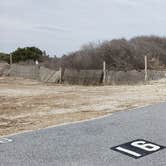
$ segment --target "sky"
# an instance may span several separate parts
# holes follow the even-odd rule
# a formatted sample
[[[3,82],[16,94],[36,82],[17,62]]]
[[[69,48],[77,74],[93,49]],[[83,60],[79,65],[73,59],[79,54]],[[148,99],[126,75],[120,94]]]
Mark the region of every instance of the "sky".
[[[115,38],[124,38],[129,39],[136,36],[145,35],[157,35],[162,37],[166,37],[166,0],[0,0],[0,52],[4,52],[8,53],[13,51],[19,47],[35,46],[40,48],[41,50],[45,50],[49,55],[54,56],[54,55],[59,56],[78,50],[81,46],[90,42],[101,42],[105,40],[111,40]]]

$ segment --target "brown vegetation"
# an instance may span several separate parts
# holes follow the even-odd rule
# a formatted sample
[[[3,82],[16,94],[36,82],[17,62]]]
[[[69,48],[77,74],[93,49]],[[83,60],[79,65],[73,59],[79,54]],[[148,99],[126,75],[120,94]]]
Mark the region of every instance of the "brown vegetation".
[[[132,70],[134,69],[139,70],[144,68],[144,56],[147,55],[148,57],[148,68],[151,69],[161,69],[166,68],[166,38],[162,38],[154,36],[148,37],[144,36],[146,37],[137,37],[130,40],[120,39],[118,40],[106,41],[102,43],[98,44],[91,43],[82,47],[80,50],[72,53],[67,56],[63,56],[61,60],[62,62],[62,66],[65,68],[72,68],[80,70],[81,69],[102,69],[102,62],[106,60],[107,67],[108,69],[113,70]]]
[[[28,60],[39,59],[41,65],[56,70],[60,67],[71,69],[84,70],[91,70],[102,69],[102,65],[103,61],[106,61],[107,69],[112,70],[135,70],[140,70],[144,68],[144,56],[147,55],[148,57],[148,69],[161,69],[166,68],[166,37],[148,36],[142,36],[140,37],[136,37],[129,40],[123,39],[116,39],[109,41],[105,41],[101,43],[95,44],[97,43],[90,43],[86,45],[82,46],[80,50],[73,52],[67,55],[63,55],[61,58],[55,57],[51,57],[47,55],[45,51],[41,52],[38,48],[32,47],[30,49],[29,47],[21,49],[19,47],[13,54],[17,54],[16,62],[22,60],[26,60],[26,63],[32,63]],[[9,62],[9,55],[0,53],[0,61],[5,61]],[[39,54],[36,58],[36,49]],[[32,50],[34,55],[32,57]]]
[[[53,125],[82,120],[97,117],[103,115],[110,114],[113,112],[137,107],[164,101],[166,101],[166,80],[154,82],[148,85],[122,86],[91,86],[87,87],[83,86],[78,86],[43,84],[36,81],[33,81],[21,78],[4,77],[0,77],[0,136],[28,130],[34,130],[46,127]]]

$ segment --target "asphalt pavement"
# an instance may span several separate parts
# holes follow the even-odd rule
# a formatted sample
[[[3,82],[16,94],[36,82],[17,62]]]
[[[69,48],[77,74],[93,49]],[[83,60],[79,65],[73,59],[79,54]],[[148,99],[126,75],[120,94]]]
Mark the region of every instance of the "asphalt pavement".
[[[9,141],[5,139],[5,143],[0,142],[0,166],[166,166],[166,149],[164,148],[166,145],[166,103],[163,103],[134,110],[117,112],[110,116],[92,121],[49,128],[31,132],[29,132],[8,137]],[[143,146],[144,143],[138,142],[142,140],[148,141],[157,144],[155,145],[149,144],[141,149],[137,146]],[[145,150],[149,151],[145,156],[140,153],[146,154]],[[119,153],[118,149],[124,151]],[[132,143],[135,139],[137,142]],[[130,156],[126,154],[130,152]],[[157,149],[157,152],[152,150]],[[162,148],[159,148],[161,144]],[[135,159],[133,155],[136,155]]]

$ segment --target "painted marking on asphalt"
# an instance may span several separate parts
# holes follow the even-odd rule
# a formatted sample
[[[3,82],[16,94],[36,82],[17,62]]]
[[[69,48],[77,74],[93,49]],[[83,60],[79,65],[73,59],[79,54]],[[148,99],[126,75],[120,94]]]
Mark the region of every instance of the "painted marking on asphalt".
[[[3,144],[12,142],[14,140],[7,138],[0,138],[0,144]]]
[[[142,139],[138,139],[136,140],[122,144],[111,148],[113,150],[121,153],[127,155],[136,159],[138,159],[145,156],[153,153],[163,149],[166,148],[166,147],[150,142]]]
[[[140,154],[127,149],[125,149],[121,147],[117,147],[116,149],[123,152],[130,154],[134,156],[139,157],[142,155]]]

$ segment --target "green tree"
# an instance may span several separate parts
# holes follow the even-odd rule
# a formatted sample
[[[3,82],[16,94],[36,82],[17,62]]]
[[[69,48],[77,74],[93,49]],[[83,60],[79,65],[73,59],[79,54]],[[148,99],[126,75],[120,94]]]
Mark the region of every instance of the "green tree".
[[[13,58],[13,62],[25,61],[30,60],[34,60],[34,61],[36,60],[41,61],[42,55],[43,53],[42,52],[39,48],[33,47],[26,47],[24,48],[19,48],[13,52],[12,53]]]

